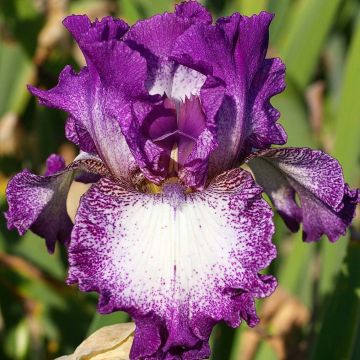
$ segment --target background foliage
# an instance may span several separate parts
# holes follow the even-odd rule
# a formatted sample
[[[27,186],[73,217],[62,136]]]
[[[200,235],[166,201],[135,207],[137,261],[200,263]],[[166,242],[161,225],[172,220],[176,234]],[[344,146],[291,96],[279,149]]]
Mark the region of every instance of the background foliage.
[[[281,56],[287,65],[287,91],[272,101],[282,112],[281,122],[288,132],[290,146],[308,146],[324,149],[341,161],[347,181],[353,186],[359,186],[360,122],[360,1],[353,0],[203,0],[216,17],[238,11],[248,15],[264,10],[276,13],[272,26],[269,55]],[[276,218],[277,232],[274,239],[278,247],[279,257],[268,270],[278,277],[280,285],[275,294],[267,300],[258,304],[262,321],[258,327],[250,331],[245,324],[235,330],[219,325],[212,336],[213,359],[229,360],[316,359],[360,359],[360,243],[358,218],[348,236],[331,245],[325,238],[319,244],[303,244],[299,234],[290,235],[280,219]],[[158,12],[173,9],[173,0],[0,0],[0,211],[6,210],[4,194],[7,181],[16,172],[25,167],[41,173],[45,158],[52,152],[61,153],[69,162],[76,154],[76,149],[64,139],[65,114],[38,106],[25,88],[28,83],[47,88],[55,85],[60,70],[68,63],[78,69],[83,63],[82,56],[62,26],[60,21],[69,13],[85,13],[94,18],[110,14],[124,18],[130,23]],[[53,256],[47,254],[43,241],[30,232],[21,238],[14,232],[7,231],[4,219],[0,216],[0,359],[49,359],[71,352],[89,334],[103,325],[128,320],[125,314],[120,313],[104,316],[95,314],[96,294],[84,294],[64,284],[67,264],[65,250],[59,248]]]

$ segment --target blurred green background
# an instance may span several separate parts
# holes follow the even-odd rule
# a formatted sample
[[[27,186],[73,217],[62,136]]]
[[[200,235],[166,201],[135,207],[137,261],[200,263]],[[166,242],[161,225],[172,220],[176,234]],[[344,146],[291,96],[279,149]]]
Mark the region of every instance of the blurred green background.
[[[309,146],[326,150],[341,161],[347,181],[353,186],[360,186],[360,0],[203,0],[216,17],[239,11],[247,16],[265,9],[277,14],[271,27],[269,56],[281,56],[287,66],[287,90],[272,101],[282,112],[281,122],[287,131],[290,146]],[[316,244],[303,244],[300,234],[290,235],[280,219],[276,217],[277,231],[274,240],[278,247],[279,255],[268,270],[279,278],[279,288],[273,296],[257,305],[262,322],[253,330],[244,325],[235,330],[219,324],[212,337],[213,359],[228,360],[317,359],[360,359],[360,251],[359,218],[346,237],[331,245],[326,239]],[[61,153],[69,163],[76,154],[76,149],[64,139],[65,113],[40,107],[25,89],[29,83],[46,88],[55,86],[60,70],[68,63],[79,69],[83,64],[82,55],[60,23],[63,18],[70,13],[87,14],[92,18],[113,14],[133,23],[138,19],[173,8],[173,0],[0,0],[0,211],[6,210],[5,193],[6,183],[11,176],[25,167],[39,173],[43,170],[45,158],[52,152]],[[88,335],[101,326],[129,319],[122,312],[104,316],[97,315],[95,311],[97,295],[85,294],[64,284],[67,266],[65,249],[58,249],[52,257],[46,251],[43,240],[29,232],[23,237],[7,230],[4,218],[0,216],[0,359],[52,359],[57,356],[69,353]]]

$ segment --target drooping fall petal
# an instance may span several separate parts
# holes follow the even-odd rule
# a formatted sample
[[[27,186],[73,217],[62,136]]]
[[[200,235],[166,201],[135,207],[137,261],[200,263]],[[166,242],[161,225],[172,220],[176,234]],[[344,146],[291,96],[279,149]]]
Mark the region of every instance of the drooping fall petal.
[[[248,173],[237,168],[217,177],[205,191],[187,194],[180,184],[169,184],[164,186],[164,192],[160,194],[144,194],[136,191],[123,182],[115,182],[104,178],[90,189],[82,198],[74,227],[69,253],[70,266],[68,283],[78,283],[82,291],[96,291],[100,293],[99,312],[104,313],[120,310],[127,311],[134,319],[137,325],[131,359],[148,356],[170,359],[175,354],[187,360],[209,356],[208,340],[212,327],[219,321],[224,320],[231,326],[238,326],[243,318],[252,327],[259,321],[255,313],[254,298],[267,296],[274,290],[276,283],[272,276],[261,275],[257,273],[269,264],[276,254],[271,238],[273,233],[272,212],[261,196],[261,189],[256,186]]]
[[[6,193],[9,208],[5,215],[6,216],[9,230],[16,228],[21,236],[29,229],[40,236],[45,238],[47,247],[49,252],[54,252],[56,241],[68,245],[73,225],[66,211],[66,204],[67,194],[74,178],[84,172],[102,175],[109,174],[100,160],[81,154],[82,155],[66,168],[58,168],[54,172],[54,167],[59,165],[59,162],[63,164],[59,157],[51,156],[47,161],[51,166],[47,171],[48,175],[42,176],[32,174],[29,170],[24,170],[12,178],[9,182]]]
[[[303,239],[309,242],[318,240],[323,234],[327,235],[330,241],[335,241],[344,233],[354,217],[355,209],[359,199],[358,190],[351,190],[344,182],[341,166],[334,158],[321,151],[304,148],[283,148],[266,150],[253,154],[248,163],[255,176],[257,183],[261,185],[269,195],[277,210],[292,231],[297,231],[301,222],[303,223]],[[299,196],[300,204],[296,200],[296,194]]]

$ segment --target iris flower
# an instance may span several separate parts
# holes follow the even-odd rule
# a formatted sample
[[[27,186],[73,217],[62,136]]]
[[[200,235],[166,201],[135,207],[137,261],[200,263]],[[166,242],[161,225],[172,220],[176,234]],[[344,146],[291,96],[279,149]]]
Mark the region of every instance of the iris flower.
[[[351,190],[344,182],[341,168],[337,161],[321,151],[304,148],[269,148],[273,145],[284,145],[287,134],[277,122],[280,114],[270,103],[271,97],[285,90],[285,66],[279,58],[266,58],[269,25],[274,15],[264,12],[248,18],[237,13],[213,22],[210,13],[196,1],[178,4],[174,13],[166,13],[141,21],[130,27],[124,21],[107,17],[93,23],[85,16],[71,15],[63,23],[77,42],[88,64],[77,73],[69,66],[62,71],[57,86],[49,90],[28,87],[43,105],[64,110],[69,114],[65,129],[67,138],[80,148],[80,155],[67,168],[59,155],[50,156],[46,176],[36,176],[26,169],[11,180],[7,190],[9,209],[6,215],[10,229],[15,228],[22,234],[29,229],[45,238],[48,251],[53,252],[57,240],[67,246],[69,261],[68,284],[77,283],[81,291],[95,291],[100,294],[98,310],[102,314],[120,310],[128,312],[137,324],[130,359],[202,359],[210,356],[208,340],[214,325],[222,320],[234,328],[244,320],[252,327],[259,321],[255,311],[254,299],[268,297],[276,288],[276,278],[259,273],[277,256],[271,240],[274,230],[272,209],[262,197],[263,190],[268,194],[274,206],[291,230],[297,231],[301,222],[305,241],[316,241],[324,234],[335,242],[350,224],[359,198],[358,190]],[[66,197],[73,180],[93,184],[82,196],[73,224],[66,210]],[[251,172],[241,168],[246,163]]]

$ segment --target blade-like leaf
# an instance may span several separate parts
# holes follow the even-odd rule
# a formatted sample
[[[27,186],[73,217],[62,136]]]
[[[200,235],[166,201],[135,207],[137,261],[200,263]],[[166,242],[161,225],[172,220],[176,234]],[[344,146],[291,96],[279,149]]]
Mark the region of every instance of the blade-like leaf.
[[[351,359],[352,352],[356,349],[356,341],[359,335],[360,307],[360,243],[356,242],[350,242],[345,260],[336,283],[336,287],[327,306],[321,325],[320,333],[313,354],[312,359]]]
[[[337,117],[335,136],[334,156],[339,160],[343,167],[345,176],[349,181],[352,179],[359,179],[360,171],[359,167],[360,143],[360,103],[359,99],[360,89],[360,61],[359,57],[360,51],[360,13],[358,17],[355,30],[348,55],[344,78],[340,98],[340,105]]]
[[[27,90],[25,85],[31,82],[33,75],[34,77],[35,70],[34,66],[21,47],[15,44],[5,43],[0,41],[0,95],[0,117],[7,112],[21,113],[23,110],[30,95]]]
[[[289,28],[283,29],[284,41],[279,44],[279,51],[287,67],[288,73],[295,82],[302,88],[306,86],[316,69],[316,65],[326,37],[334,21],[341,0],[303,0],[298,2],[294,5],[291,24],[289,22]]]

